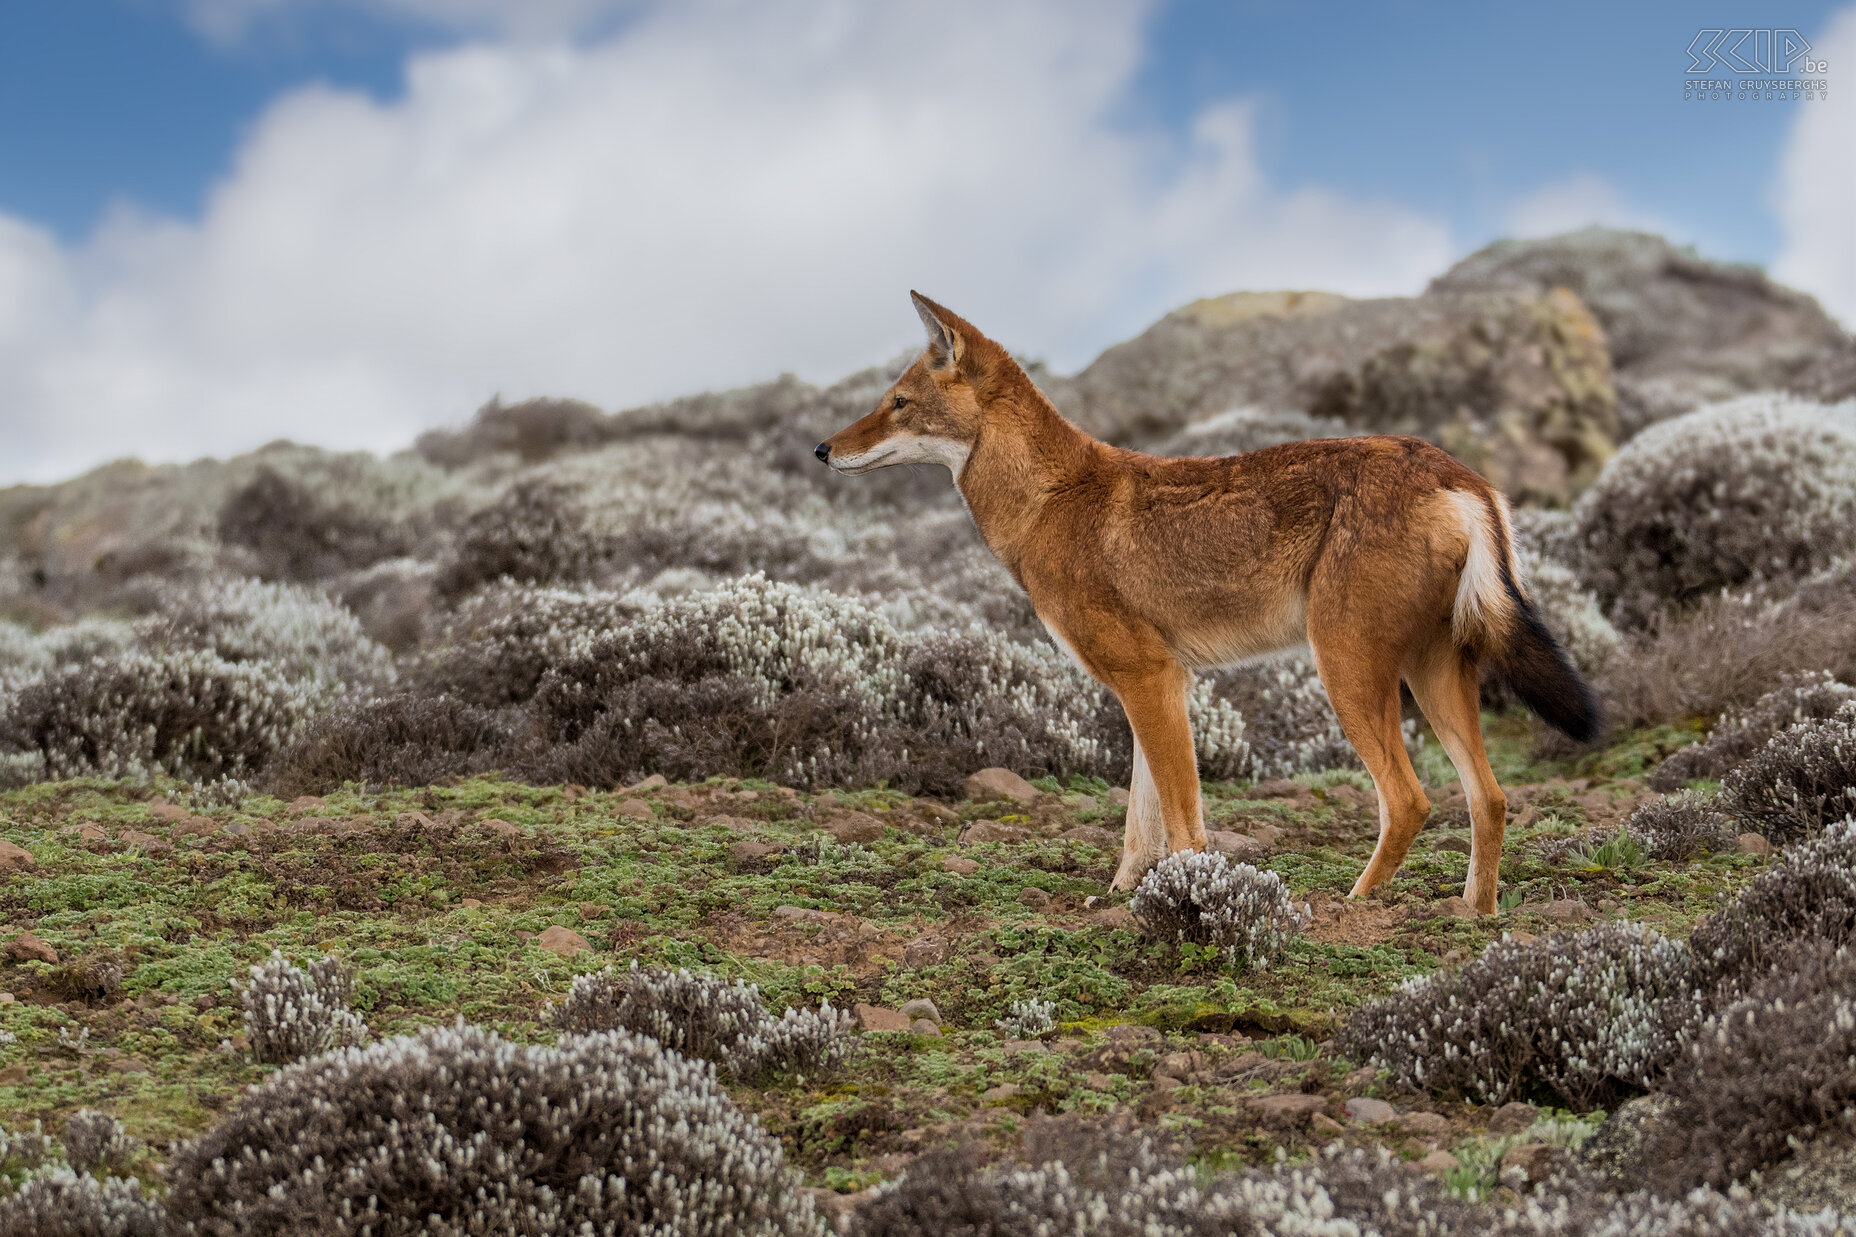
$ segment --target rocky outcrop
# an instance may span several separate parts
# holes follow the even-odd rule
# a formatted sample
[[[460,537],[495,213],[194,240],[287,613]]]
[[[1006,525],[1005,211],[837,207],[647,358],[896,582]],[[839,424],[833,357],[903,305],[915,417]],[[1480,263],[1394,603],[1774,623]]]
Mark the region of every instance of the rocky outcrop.
[[[1655,235],[1593,228],[1547,239],[1497,242],[1465,259],[1433,282],[1427,295],[1509,293],[1540,296],[1561,287],[1576,293],[1601,323],[1608,338],[1625,437],[1656,420],[1690,411],[1701,404],[1756,390],[1780,389],[1827,402],[1856,394],[1856,340],[1807,295],[1774,282],[1756,267],[1708,261]]]
[[[1416,434],[1438,443],[1489,477],[1519,501],[1563,504],[1594,475],[1614,448],[1619,427],[1605,336],[1594,316],[1571,293],[1502,290],[1355,301],[1325,293],[1245,293],[1199,301],[1172,313],[1135,339],[1110,349],[1072,380],[1051,383],[1053,399],[1086,430],[1113,441],[1143,447],[1236,406],[1302,411],[1358,431]]]

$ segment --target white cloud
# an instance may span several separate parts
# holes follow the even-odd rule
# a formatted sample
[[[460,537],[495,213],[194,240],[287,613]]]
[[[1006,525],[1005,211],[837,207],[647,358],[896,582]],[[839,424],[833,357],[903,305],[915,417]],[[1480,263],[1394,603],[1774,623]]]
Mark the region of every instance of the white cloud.
[[[597,29],[641,7],[641,0],[185,0],[183,10],[193,26],[214,41],[229,44],[242,42],[266,27],[287,27],[317,10],[342,9],[375,18],[410,22],[459,33],[537,37],[569,35]]]
[[[318,87],[280,98],[258,122],[197,223],[118,215],[84,246],[64,252],[41,233],[0,219],[0,413],[15,450],[0,472],[46,478],[115,455],[176,458],[237,451],[281,435],[343,447],[397,448],[422,427],[459,420],[489,395],[570,394],[612,407],[794,371],[824,381],[891,354],[917,335],[905,292],[915,286],[964,313],[1012,347],[1070,368],[1184,300],[1240,287],[1320,287],[1362,295],[1415,291],[1453,256],[1445,226],[1397,207],[1269,184],[1257,165],[1249,113],[1240,102],[1208,108],[1183,143],[1158,132],[1129,133],[1104,119],[1128,89],[1142,50],[1141,12],[1111,0],[956,0],[934,5],[868,5],[849,0],[766,0],[747,6],[680,3],[639,12],[622,32],[594,45],[487,43],[414,58],[403,99],[388,103]]]
[[[1670,227],[1661,219],[1628,203],[1612,184],[1596,173],[1580,172],[1544,185],[1510,203],[1503,214],[1503,228],[1507,235],[1523,238],[1547,237],[1592,226],[1601,226],[1667,233]]]
[[[1856,329],[1856,101],[1851,92],[1856,86],[1856,6],[1839,11],[1813,47],[1812,58],[1828,61],[1828,98],[1791,103],[1798,111],[1781,158],[1773,204],[1785,232],[1782,247],[1770,270],[1775,278],[1811,293],[1846,325]]]

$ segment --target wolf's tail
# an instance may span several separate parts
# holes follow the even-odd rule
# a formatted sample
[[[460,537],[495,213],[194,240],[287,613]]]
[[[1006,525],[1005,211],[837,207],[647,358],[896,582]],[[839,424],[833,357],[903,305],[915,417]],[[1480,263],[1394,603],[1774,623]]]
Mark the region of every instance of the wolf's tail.
[[[1460,645],[1493,662],[1503,681],[1542,719],[1578,742],[1590,742],[1600,731],[1600,712],[1595,696],[1546,627],[1521,584],[1505,498],[1492,491],[1485,495],[1453,490],[1450,495],[1464,521],[1469,547],[1453,607],[1453,632]]]

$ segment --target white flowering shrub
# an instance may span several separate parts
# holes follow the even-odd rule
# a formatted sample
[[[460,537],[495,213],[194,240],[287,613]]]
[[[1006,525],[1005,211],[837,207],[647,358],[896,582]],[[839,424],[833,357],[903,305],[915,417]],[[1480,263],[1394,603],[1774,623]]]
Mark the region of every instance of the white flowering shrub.
[[[1844,702],[1832,716],[1802,720],[1773,735],[1763,747],[1727,773],[1722,782],[1722,798],[1738,818],[1777,843],[1818,835],[1829,822],[1856,812],[1856,699]]]
[[[1677,750],[1665,759],[1648,781],[1654,789],[1669,791],[1692,779],[1720,776],[1759,751],[1778,733],[1798,723],[1832,717],[1844,704],[1856,699],[1856,688],[1841,682],[1824,670],[1782,675],[1777,684],[1746,709],[1725,711],[1717,720],[1704,741]]]
[[[1231,861],[1223,853],[1182,851],[1166,856],[1143,876],[1129,907],[1141,931],[1151,939],[1175,945],[1190,944],[1215,948],[1227,966],[1235,970],[1263,969],[1284,952],[1311,917],[1307,906],[1295,903],[1278,873]]]
[[[349,1007],[353,978],[351,969],[335,958],[323,958],[304,971],[290,963],[276,950],[265,963],[250,968],[250,983],[239,986],[245,1032],[253,1059],[261,1063],[286,1064],[319,1053],[365,1042],[368,1032],[362,1017]]]
[[[280,1070],[238,1099],[218,1126],[178,1150],[170,1164],[168,1209],[185,1232],[238,1237],[289,1231],[403,1237],[426,1233],[610,1234],[614,1237],[795,1237],[823,1232],[785,1167],[780,1146],[732,1103],[709,1067],[626,1031],[563,1036],[558,1045],[517,1045],[479,1028],[459,1025],[318,1056]]]
[[[31,1175],[16,1191],[0,1199],[0,1237],[170,1237],[169,1215],[159,1199],[145,1193],[139,1179],[108,1176],[101,1179],[60,1166]]]
[[[816,1010],[788,1009],[777,1019],[765,1008],[756,986],[687,971],[640,968],[635,961],[623,975],[609,966],[600,972],[576,976],[568,995],[548,1011],[548,1020],[564,1032],[578,1035],[619,1029],[649,1036],[669,1049],[723,1065],[737,1078],[751,1078],[773,1069],[816,1075],[838,1064],[853,1046],[853,1019],[825,1002]]]
[[[1006,1017],[995,1021],[995,1028],[1015,1039],[1030,1039],[1054,1030],[1056,1025],[1054,1018],[1057,1002],[1033,998],[1013,1001]]]
[[[1651,859],[1681,861],[1706,853],[1716,853],[1732,849],[1740,829],[1714,798],[1692,791],[1683,791],[1644,803],[1626,821],[1625,832]]]
[[[61,1137],[67,1162],[78,1172],[95,1174],[100,1170],[125,1176],[140,1147],[139,1141],[128,1135],[120,1120],[111,1115],[90,1109],[79,1109],[65,1119]]]
[[[1576,538],[1585,579],[1620,626],[1641,627],[1666,608],[1748,582],[1797,580],[1856,550],[1856,402],[1825,406],[1784,395],[1749,395],[1653,425],[1624,446],[1576,503]]]
[[[160,589],[154,593],[157,611],[138,625],[137,642],[146,649],[210,651],[230,663],[261,663],[269,672],[331,698],[347,693],[366,695],[388,690],[396,675],[392,654],[366,634],[352,612],[320,593],[300,586],[246,579],[213,580],[186,587]]]
[[[1727,905],[1698,922],[1688,941],[1698,980],[1717,1006],[1776,970],[1786,967],[1801,949],[1856,947],[1856,816],[1832,823],[1820,836],[1785,847],[1776,863],[1760,874]]]
[[[1339,1035],[1341,1051],[1390,1071],[1399,1084],[1492,1105],[1532,1097],[1583,1112],[1650,1085],[1676,1057],[1679,1032],[1699,1015],[1703,996],[1686,948],[1639,924],[1608,923],[1577,933],[1524,942],[1508,935],[1461,968],[1408,980],[1394,995],[1356,1010]]]

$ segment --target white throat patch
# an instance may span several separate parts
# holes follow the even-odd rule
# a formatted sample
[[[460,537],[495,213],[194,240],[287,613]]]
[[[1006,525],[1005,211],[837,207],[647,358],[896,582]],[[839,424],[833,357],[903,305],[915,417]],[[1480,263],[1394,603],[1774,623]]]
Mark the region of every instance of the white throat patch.
[[[916,463],[931,463],[945,465],[957,482],[970,451],[967,445],[953,440],[898,432],[865,452],[849,456],[831,455],[828,465],[840,473],[855,474],[893,465]]]

